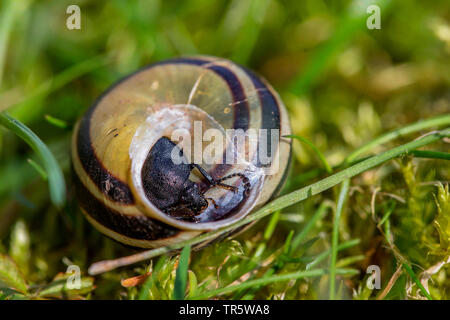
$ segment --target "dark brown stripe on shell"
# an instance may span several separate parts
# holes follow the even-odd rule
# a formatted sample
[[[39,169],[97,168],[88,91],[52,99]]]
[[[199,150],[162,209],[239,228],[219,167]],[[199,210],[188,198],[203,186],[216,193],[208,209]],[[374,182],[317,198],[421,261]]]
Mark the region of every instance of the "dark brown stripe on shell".
[[[243,68],[249,76],[258,92],[262,107],[262,128],[268,129],[267,144],[268,142],[267,154],[270,158],[272,155],[271,136],[270,129],[276,129],[280,130],[280,136],[281,134],[281,116],[280,107],[276,99],[273,94],[257,74],[247,68],[243,67]],[[269,202],[271,200],[279,194],[286,181],[290,171],[290,167],[292,159],[292,148],[289,148],[288,162],[286,168],[280,181],[269,199]],[[259,159],[259,144],[258,146],[258,160],[257,165],[261,165]],[[277,146],[274,150],[275,153],[280,143],[279,139]],[[292,145],[292,140],[288,143]]]
[[[80,123],[77,139],[77,151],[79,159],[86,173],[97,187],[112,200],[120,203],[130,205],[134,203],[134,199],[131,191],[127,184],[123,182],[110,173],[103,165],[101,161],[97,156],[92,145],[90,134],[90,124],[92,113],[96,109],[92,107],[82,119]]]
[[[233,128],[247,130],[249,126],[250,116],[248,103],[241,83],[233,71],[221,65],[213,65],[205,67],[213,71],[217,74],[222,77],[227,84],[233,97],[234,117],[234,121]],[[157,65],[174,63],[181,64],[190,64],[199,66],[203,66],[212,63],[212,61],[204,60],[196,58],[176,58],[156,63],[148,67],[149,68]]]
[[[205,68],[213,71],[224,79],[228,86],[233,99],[234,116],[233,129],[237,129],[248,130],[250,121],[250,114],[249,107],[244,90],[240,81],[233,71],[221,65],[212,65]],[[211,176],[218,179],[226,175],[226,174],[232,167],[232,165],[226,164],[226,150],[225,148],[222,164],[217,164],[210,172]],[[191,58],[176,58],[169,60],[160,62],[157,64],[174,63],[181,63],[202,66],[213,63],[211,61]]]
[[[279,195],[286,182],[290,172],[290,169],[292,161],[292,147],[289,148],[289,152],[288,161],[285,170],[281,179],[277,186],[270,197],[268,201],[272,200],[277,196]],[[289,143],[292,145],[292,139]]]
[[[242,67],[252,81],[255,88],[257,90],[260,101],[261,107],[261,114],[262,120],[261,129],[267,129],[266,143],[267,141],[267,155],[270,159],[272,156],[272,136],[271,129],[279,130],[279,134],[281,134],[281,120],[280,109],[277,100],[274,96],[270,90],[260,78],[260,77],[250,70],[244,67]],[[259,157],[260,147],[260,143],[261,139],[259,139],[257,154],[257,166],[270,166],[271,163],[262,165]],[[277,145],[274,149],[275,154],[278,147],[279,139]]]

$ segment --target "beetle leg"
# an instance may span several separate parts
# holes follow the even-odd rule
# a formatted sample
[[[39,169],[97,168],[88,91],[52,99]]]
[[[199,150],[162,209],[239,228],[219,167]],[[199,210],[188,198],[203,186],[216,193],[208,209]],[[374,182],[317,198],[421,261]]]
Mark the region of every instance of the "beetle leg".
[[[240,173],[233,173],[233,174],[226,176],[216,181],[220,182],[237,176],[238,176],[242,178],[244,185],[244,193],[247,197],[251,186],[249,179],[244,174]]]
[[[220,187],[227,190],[233,191],[235,194],[238,190],[238,188],[234,186],[232,186],[218,182],[216,182],[212,185],[215,186]]]
[[[197,164],[192,164],[192,168],[193,167],[197,168],[204,177],[208,182],[211,186],[218,186],[231,191],[236,192],[237,190],[237,188],[233,186],[231,186],[224,184],[220,183],[221,179],[219,180],[214,179],[210,174],[205,171],[202,167]]]
[[[193,167],[197,168],[203,176],[208,182],[210,184],[214,185],[216,180],[210,175],[200,166],[198,164],[194,164],[193,162],[192,167]]]
[[[192,211],[188,205],[186,204],[180,204],[182,205],[177,205],[170,207],[166,208],[163,210],[165,214],[172,215],[172,213],[178,211],[176,210],[184,209],[188,209],[193,212],[194,216],[195,215],[198,215]]]
[[[212,202],[214,206],[215,209],[219,209],[217,208],[219,207],[216,202],[213,198],[206,198],[206,200],[208,200]]]
[[[251,185],[249,180],[244,174],[240,173],[234,173],[216,180],[210,175],[200,166],[197,164],[192,164],[192,166],[198,169],[211,186],[216,186],[232,191],[236,193],[239,189],[236,187],[221,183],[221,182],[234,177],[238,176],[242,178],[244,183],[244,189],[245,187],[244,193],[247,197]]]
[[[179,207],[181,206],[171,206],[173,207],[168,207],[162,210],[165,212],[163,213],[170,214],[175,211],[181,208]]]

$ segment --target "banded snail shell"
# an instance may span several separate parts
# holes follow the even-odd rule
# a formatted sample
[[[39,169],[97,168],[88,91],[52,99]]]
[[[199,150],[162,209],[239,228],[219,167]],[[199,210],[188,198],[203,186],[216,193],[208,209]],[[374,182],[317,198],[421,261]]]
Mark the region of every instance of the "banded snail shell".
[[[287,112],[278,95],[267,82],[247,69],[227,60],[213,57],[200,56],[187,58],[178,58],[156,63],[142,69],[116,83],[100,97],[77,124],[73,133],[72,157],[74,172],[74,184],[82,212],[93,226],[106,235],[122,243],[135,247],[150,248],[173,244],[193,237],[203,232],[224,227],[244,217],[253,210],[263,205],[279,191],[285,179],[291,152],[291,142],[282,136],[290,134],[290,126]],[[256,147],[246,146],[238,151],[229,140],[225,140],[221,154],[215,154],[215,162],[201,165],[215,180],[238,171],[249,177],[248,193],[243,192],[244,182],[239,176],[226,182],[239,191],[231,192],[216,187],[205,193],[216,201],[217,206],[209,206],[194,219],[182,219],[168,214],[152,203],[145,188],[144,173],[150,152],[158,139],[181,129],[194,134],[195,122],[199,123],[203,132],[212,127],[223,133],[231,129],[240,129],[246,134],[251,129],[264,129],[270,160],[266,165],[261,164],[259,150],[262,145],[261,141],[256,141]],[[241,157],[247,159],[237,164],[221,163],[216,160],[221,159],[231,150],[234,158]],[[193,170],[189,178],[205,189],[205,184],[201,176]],[[195,150],[180,146],[183,153],[195,157]],[[279,132],[275,139],[268,132]]]

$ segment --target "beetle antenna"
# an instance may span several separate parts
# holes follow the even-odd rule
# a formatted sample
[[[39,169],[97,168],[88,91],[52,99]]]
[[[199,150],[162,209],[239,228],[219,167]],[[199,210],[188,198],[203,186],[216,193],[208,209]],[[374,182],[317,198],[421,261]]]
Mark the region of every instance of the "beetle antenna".
[[[220,208],[219,207],[216,202],[213,198],[206,198],[206,200],[211,201],[213,204],[215,208],[216,209]]]
[[[217,182],[221,183],[220,182],[237,176],[241,177],[244,184],[244,192],[245,196],[248,196],[249,192],[251,186],[250,181],[244,174],[240,173],[234,173],[217,180]]]

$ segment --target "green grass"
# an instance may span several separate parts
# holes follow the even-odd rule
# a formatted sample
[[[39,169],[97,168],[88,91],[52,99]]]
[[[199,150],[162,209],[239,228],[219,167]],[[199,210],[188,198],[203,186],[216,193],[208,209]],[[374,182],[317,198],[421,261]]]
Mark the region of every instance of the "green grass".
[[[173,299],[178,300],[183,300],[185,295],[185,291],[187,286],[188,268],[190,255],[190,248],[189,244],[182,249],[180,256],[179,263],[176,273],[176,277],[174,286]]]
[[[365,24],[367,2],[356,1],[278,0],[256,1],[248,0],[220,1],[192,0],[175,3],[160,0],[144,1],[81,1],[82,30],[69,31],[65,27],[67,0],[17,1],[7,0],[0,3],[0,203],[0,299],[377,299],[449,299],[450,215],[448,184],[450,180],[449,149],[450,105],[447,89],[450,85],[449,42],[442,30],[448,30],[448,4],[446,0],[401,2],[376,1],[381,10],[381,30],[368,30]],[[73,126],[83,113],[107,87],[122,77],[149,63],[176,56],[193,54],[217,55],[234,60],[262,74],[276,89],[285,103],[291,118],[293,146],[292,168],[281,195],[233,226],[204,234],[175,246],[136,252],[103,236],[84,220],[71,188],[70,141]],[[232,239],[228,238],[197,251],[195,245],[252,222],[252,227]],[[382,270],[381,290],[370,290],[365,286],[367,266],[377,264]],[[67,288],[67,267],[78,265],[82,273],[81,290]],[[122,287],[121,280],[137,277],[136,286]],[[431,280],[425,281],[423,270],[431,270]]]
[[[295,139],[307,145],[312,148],[312,149],[316,154],[322,163],[327,173],[330,174],[334,171],[333,170],[327,161],[325,157],[321,151],[310,141],[307,139],[306,138],[294,135],[288,135],[284,137]]]
[[[182,248],[187,245],[197,244],[207,240],[215,238],[234,229],[245,225],[251,222],[262,218],[276,211],[297,203],[322,192],[342,182],[346,182],[350,178],[368,170],[384,162],[408,153],[410,151],[445,137],[450,137],[450,128],[436,132],[401,146],[397,147],[358,163],[353,166],[296,191],[280,197],[243,219],[230,226],[214,231],[204,233],[191,240],[186,240],[172,246],[163,247],[135,254],[132,256],[122,258],[93,264],[89,269],[89,273],[93,275],[114,269],[123,265],[127,265],[151,258]]]
[[[339,196],[336,209],[335,210],[335,214],[332,233],[331,250],[330,265],[329,269],[330,277],[330,284],[329,288],[330,292],[329,296],[330,300],[334,300],[336,294],[335,290],[336,270],[336,266],[338,242],[338,237],[340,221],[341,216],[344,209],[344,203],[348,195],[350,180],[347,179],[342,182]]]
[[[51,200],[56,206],[61,208],[65,204],[66,194],[66,186],[62,170],[51,152],[45,144],[26,126],[6,113],[2,112],[0,115],[0,124],[4,126],[13,132],[25,141],[40,157],[46,169],[49,182],[50,196]]]

